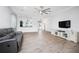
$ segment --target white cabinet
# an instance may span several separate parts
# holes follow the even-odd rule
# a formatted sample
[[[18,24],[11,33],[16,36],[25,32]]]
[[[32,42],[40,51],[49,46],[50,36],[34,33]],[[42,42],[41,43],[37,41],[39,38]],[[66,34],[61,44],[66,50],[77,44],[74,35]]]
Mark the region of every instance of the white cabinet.
[[[75,32],[71,30],[52,30],[51,34],[52,34],[59,37],[63,38],[67,40],[72,41],[76,43],[79,42],[78,40],[78,36],[77,38],[78,35],[77,32]]]

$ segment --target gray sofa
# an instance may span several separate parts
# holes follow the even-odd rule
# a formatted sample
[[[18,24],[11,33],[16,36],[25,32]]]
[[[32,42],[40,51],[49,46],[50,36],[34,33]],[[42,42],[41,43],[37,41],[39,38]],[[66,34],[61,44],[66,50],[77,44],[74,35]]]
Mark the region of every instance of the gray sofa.
[[[15,32],[13,28],[7,28],[5,29],[0,29],[0,53],[14,53],[19,52],[21,48],[22,40],[23,37],[22,32]]]

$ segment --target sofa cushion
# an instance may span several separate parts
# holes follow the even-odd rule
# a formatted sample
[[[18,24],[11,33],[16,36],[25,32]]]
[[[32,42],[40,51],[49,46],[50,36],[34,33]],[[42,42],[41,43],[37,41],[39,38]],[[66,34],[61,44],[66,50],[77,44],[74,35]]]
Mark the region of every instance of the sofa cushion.
[[[15,31],[11,28],[8,28],[4,29],[0,29],[0,37],[3,37],[12,32],[13,32]]]
[[[5,36],[0,38],[0,42],[2,40],[5,40],[13,38],[16,34],[17,33],[13,32],[9,34],[8,34]]]
[[[16,34],[17,33],[13,32],[7,35],[5,36],[8,38],[13,38]]]

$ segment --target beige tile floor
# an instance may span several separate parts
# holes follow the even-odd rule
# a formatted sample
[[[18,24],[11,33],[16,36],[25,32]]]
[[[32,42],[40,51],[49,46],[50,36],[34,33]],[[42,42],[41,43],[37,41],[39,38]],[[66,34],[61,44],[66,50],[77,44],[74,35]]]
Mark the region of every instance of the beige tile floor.
[[[75,44],[77,43],[71,42],[66,40],[55,36],[50,34],[50,32],[48,32],[42,31],[44,32],[34,33],[36,32],[32,33],[34,32],[30,33],[31,32],[27,33],[24,33],[23,37],[23,41],[22,46],[20,53],[78,53],[79,51],[79,43]]]

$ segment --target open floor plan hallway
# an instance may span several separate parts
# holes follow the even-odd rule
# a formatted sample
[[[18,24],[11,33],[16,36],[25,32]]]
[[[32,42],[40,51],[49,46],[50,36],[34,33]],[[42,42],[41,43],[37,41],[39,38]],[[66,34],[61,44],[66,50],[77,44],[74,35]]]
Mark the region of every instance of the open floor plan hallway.
[[[79,51],[79,46],[78,42],[77,44],[73,42],[68,41],[59,37],[57,37],[53,35],[52,36],[50,32],[42,31],[44,32],[38,32],[40,33],[35,32],[37,33],[33,32],[32,33],[30,32],[24,33],[23,38],[23,42],[22,47],[20,53],[70,53],[68,52],[73,53],[78,53]]]

